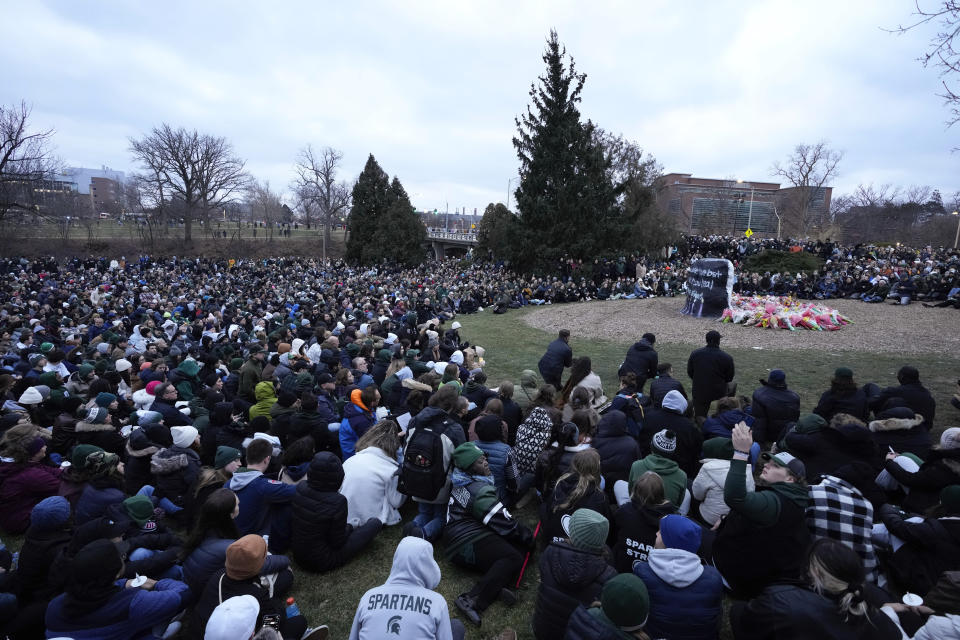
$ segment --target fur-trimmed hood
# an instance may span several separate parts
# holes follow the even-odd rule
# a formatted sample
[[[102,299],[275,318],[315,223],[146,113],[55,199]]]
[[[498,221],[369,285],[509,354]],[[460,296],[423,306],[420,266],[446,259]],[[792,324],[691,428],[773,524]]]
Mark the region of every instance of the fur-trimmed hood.
[[[905,430],[911,429],[923,423],[924,420],[922,416],[916,415],[913,419],[901,418],[889,418],[881,420],[874,420],[869,423],[869,428],[871,432],[883,432]]]
[[[162,449],[152,456],[150,465],[151,473],[161,475],[165,475],[173,473],[185,468],[189,465],[189,460],[187,455],[171,449]]]
[[[109,431],[117,431],[113,424],[104,423],[96,424],[83,421],[77,421],[75,428],[76,433],[102,432]]]
[[[417,390],[427,392],[432,392],[433,390],[431,386],[425,383],[423,383],[411,378],[408,378],[401,381],[402,387],[412,390]]]

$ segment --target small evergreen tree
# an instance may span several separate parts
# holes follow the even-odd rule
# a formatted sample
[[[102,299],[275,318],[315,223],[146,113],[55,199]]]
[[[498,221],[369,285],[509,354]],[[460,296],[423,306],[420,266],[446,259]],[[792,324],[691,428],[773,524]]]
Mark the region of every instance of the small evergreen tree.
[[[389,192],[390,188],[389,177],[379,165],[371,153],[353,188],[352,195],[352,205],[347,223],[349,234],[346,244],[346,260],[352,263],[367,263],[375,260],[372,242],[380,221],[380,217],[386,212],[389,204]]]
[[[520,161],[520,181],[515,193],[519,215],[518,241],[512,253],[517,266],[523,267],[538,263],[542,265],[551,264],[566,255],[577,258],[588,259],[600,253],[611,240],[603,235],[607,229],[607,219],[613,212],[616,196],[609,177],[609,160],[595,140],[592,122],[581,123],[578,107],[586,75],[576,73],[574,61],[570,57],[569,68],[564,65],[565,49],[561,47],[556,32],[551,30],[543,57],[547,71],[530,90],[531,104],[523,116],[516,120],[518,135],[512,139]]]
[[[489,203],[486,208],[478,226],[477,235],[478,242],[477,251],[479,256],[485,257],[489,255],[496,259],[502,259],[509,260],[515,250],[515,240],[517,236],[519,223],[517,217],[507,209],[503,203]]]

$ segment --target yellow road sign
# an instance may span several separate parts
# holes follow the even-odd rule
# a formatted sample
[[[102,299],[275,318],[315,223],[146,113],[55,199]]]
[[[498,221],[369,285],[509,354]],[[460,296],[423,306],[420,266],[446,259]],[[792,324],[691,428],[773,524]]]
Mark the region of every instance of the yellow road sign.
[[[750,237],[755,233],[751,230],[753,229],[748,228],[744,233],[746,237]]]

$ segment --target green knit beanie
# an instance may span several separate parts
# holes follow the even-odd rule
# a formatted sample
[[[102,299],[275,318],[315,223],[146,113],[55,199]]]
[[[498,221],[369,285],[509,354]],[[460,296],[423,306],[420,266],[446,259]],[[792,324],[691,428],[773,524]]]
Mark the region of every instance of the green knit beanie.
[[[453,453],[453,460],[456,467],[462,470],[468,470],[478,459],[484,455],[483,451],[473,442],[465,442],[457,447]]]
[[[214,469],[222,469],[232,462],[241,458],[241,452],[234,448],[222,445],[217,447],[214,464]]]
[[[127,514],[141,527],[153,516],[154,507],[150,499],[144,495],[136,495],[123,500],[123,507]]]
[[[603,551],[609,530],[609,522],[606,517],[593,510],[585,508],[579,508],[570,517],[567,525],[568,535],[573,546],[589,552],[598,553]]]
[[[635,575],[623,573],[618,575],[606,582],[601,591],[601,608],[605,616],[621,630],[626,631],[632,631],[640,629],[646,623],[649,612],[649,595],[643,581]]]
[[[731,460],[734,454],[734,448],[730,438],[716,437],[704,441],[703,446],[703,459],[710,459]]]
[[[796,431],[799,433],[813,433],[821,430],[827,427],[827,423],[824,418],[816,414],[811,413],[803,416],[798,420]]]

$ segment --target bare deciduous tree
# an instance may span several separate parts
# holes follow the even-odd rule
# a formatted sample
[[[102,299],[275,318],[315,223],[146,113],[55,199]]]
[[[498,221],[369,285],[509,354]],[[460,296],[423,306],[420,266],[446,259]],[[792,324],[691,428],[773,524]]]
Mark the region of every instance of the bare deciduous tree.
[[[300,151],[296,166],[297,179],[294,188],[298,198],[301,202],[308,200],[313,203],[324,225],[323,246],[323,258],[326,259],[326,249],[330,241],[332,224],[343,219],[350,209],[351,195],[351,186],[345,181],[337,181],[337,174],[343,155],[341,151],[325,146],[316,153],[310,144]]]
[[[268,240],[272,242],[275,225],[280,221],[283,211],[283,205],[278,194],[272,191],[268,182],[252,181],[247,189],[247,201],[251,214],[255,221],[263,221],[267,227]]]
[[[52,156],[50,147],[54,130],[31,131],[29,124],[31,109],[25,101],[18,105],[0,106],[0,220],[13,211],[36,211],[36,190],[42,188],[45,182],[51,179],[58,169],[58,163]]]
[[[960,0],[943,0],[932,4],[932,8],[922,8],[920,1],[916,0],[915,5],[914,19],[911,23],[898,25],[892,32],[903,34],[923,25],[936,24],[937,28],[935,35],[931,37],[928,49],[918,58],[924,67],[933,66],[939,70],[944,93],[939,94],[950,108],[951,114],[947,124],[951,126],[960,120],[960,93],[947,80],[960,71],[960,48],[956,43],[960,30]]]
[[[208,220],[210,212],[218,209],[237,198],[247,184],[248,177],[244,170],[244,161],[235,156],[232,146],[226,139],[180,128],[174,129],[167,124],[163,124],[141,139],[130,139],[130,150],[145,170],[143,174],[156,188],[155,198],[159,203],[177,198],[183,203],[184,241],[189,245],[192,241],[192,223],[194,219]]]
[[[772,167],[771,173],[786,180],[793,187],[797,188],[784,203],[785,227],[807,237],[813,230],[823,228],[828,212],[825,207],[811,206],[831,180],[837,177],[839,164],[843,156],[842,152],[831,149],[824,140],[813,144],[803,143],[796,145],[793,152],[783,163],[775,162]]]

